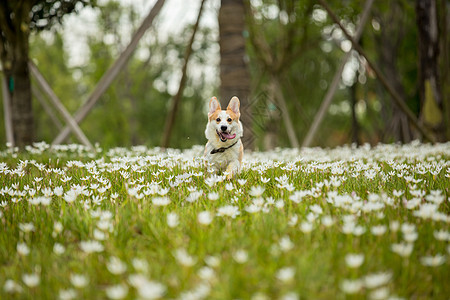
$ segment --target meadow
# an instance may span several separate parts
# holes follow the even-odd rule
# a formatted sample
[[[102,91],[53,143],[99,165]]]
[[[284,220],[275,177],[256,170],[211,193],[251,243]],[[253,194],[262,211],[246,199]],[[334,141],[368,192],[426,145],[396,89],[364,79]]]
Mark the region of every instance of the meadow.
[[[269,152],[254,152],[245,154],[243,172],[230,181],[225,180],[225,174],[216,174],[204,167],[201,145],[184,150],[139,147],[87,150],[79,145],[50,146],[40,142],[19,153],[14,148],[0,151],[0,299],[318,299],[448,299],[450,292],[450,203],[450,143],[433,145],[414,142],[406,145],[348,146],[332,149],[311,148],[299,149],[279,149]]]

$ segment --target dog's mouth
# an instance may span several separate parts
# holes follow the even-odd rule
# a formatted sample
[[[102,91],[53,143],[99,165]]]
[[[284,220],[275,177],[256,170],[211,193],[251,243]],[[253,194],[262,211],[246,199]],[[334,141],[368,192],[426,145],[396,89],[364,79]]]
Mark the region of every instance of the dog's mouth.
[[[230,134],[226,132],[219,132],[217,129],[216,131],[219,137],[222,142],[225,142],[230,139],[234,139],[236,136],[236,134]]]

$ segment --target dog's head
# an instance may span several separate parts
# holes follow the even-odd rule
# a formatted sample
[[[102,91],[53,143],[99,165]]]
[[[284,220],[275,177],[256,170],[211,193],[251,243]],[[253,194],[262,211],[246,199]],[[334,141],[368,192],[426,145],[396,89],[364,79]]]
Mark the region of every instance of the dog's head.
[[[233,143],[242,137],[243,131],[241,122],[239,121],[240,113],[240,100],[236,97],[231,98],[226,110],[222,110],[219,102],[216,97],[212,97],[209,104],[208,122],[205,133],[207,139],[215,144],[227,143],[228,142]]]

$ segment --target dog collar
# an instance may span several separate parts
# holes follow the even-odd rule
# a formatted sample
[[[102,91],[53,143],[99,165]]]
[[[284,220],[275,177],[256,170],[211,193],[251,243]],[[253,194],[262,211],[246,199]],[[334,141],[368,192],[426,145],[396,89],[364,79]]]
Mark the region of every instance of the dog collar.
[[[221,153],[226,152],[224,151],[234,146],[239,142],[237,140],[235,143],[227,147],[222,147],[217,149],[213,149],[210,153],[211,154]]]

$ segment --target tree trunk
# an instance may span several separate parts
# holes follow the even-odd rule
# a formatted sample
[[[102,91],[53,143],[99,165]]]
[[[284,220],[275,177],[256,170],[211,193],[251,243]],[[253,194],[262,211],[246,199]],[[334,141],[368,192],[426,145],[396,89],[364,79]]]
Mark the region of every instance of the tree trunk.
[[[406,93],[397,64],[399,55],[398,50],[405,35],[405,30],[406,26],[404,12],[405,8],[400,3],[394,2],[390,7],[389,12],[383,16],[375,10],[374,14],[381,25],[381,30],[380,34],[375,36],[375,45],[378,55],[378,62],[387,79],[399,95],[402,100],[409,98]],[[400,142],[406,143],[412,141],[412,131],[406,116],[398,106],[389,101],[383,101],[386,108],[386,117],[385,122],[386,126],[384,130],[386,137],[382,137],[384,142],[389,142],[391,138]]]
[[[219,33],[220,55],[221,59],[220,64],[220,78],[221,82],[220,91],[220,99],[222,107],[226,107],[227,103],[233,96],[237,96],[240,100],[241,119],[244,129],[243,144],[246,149],[254,149],[252,125],[252,112],[250,100],[250,77],[246,62],[245,39],[243,35],[245,28],[245,13],[243,0],[222,0],[219,12]]]
[[[419,81],[421,104],[420,118],[428,128],[432,130],[438,140],[443,141],[445,138],[445,126],[443,108],[443,102],[440,83],[439,72],[439,40],[438,23],[436,7],[436,0],[417,0],[416,5],[416,18],[419,36]]]
[[[349,89],[351,104],[352,125],[351,133],[352,137],[351,136],[352,143],[358,145],[358,146],[361,144],[359,140],[359,132],[360,132],[359,128],[359,124],[357,118],[356,112],[357,98],[357,80],[353,85],[349,87]]]
[[[8,84],[8,91],[10,95],[13,127],[14,142],[21,148],[32,143],[34,136],[34,128],[30,77],[30,73],[28,67],[29,35],[29,31],[28,27],[22,24],[29,24],[29,13],[31,8],[31,4],[25,1],[23,5],[16,11],[12,20],[10,18],[12,13],[2,8],[1,13],[2,15],[0,19],[2,28],[1,31],[2,35],[1,42],[1,61],[4,74]]]

